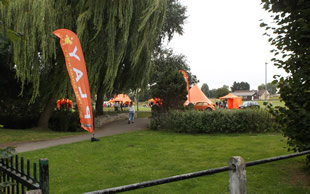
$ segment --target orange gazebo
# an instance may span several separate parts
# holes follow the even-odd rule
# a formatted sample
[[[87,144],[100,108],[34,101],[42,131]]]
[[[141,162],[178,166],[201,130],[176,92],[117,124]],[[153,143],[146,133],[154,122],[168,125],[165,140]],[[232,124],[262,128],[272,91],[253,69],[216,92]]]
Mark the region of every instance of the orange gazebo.
[[[228,109],[239,109],[239,105],[243,104],[242,103],[242,97],[237,96],[231,93],[230,93],[225,96],[218,98],[221,99],[227,99],[228,107]]]
[[[122,102],[123,104],[127,104],[132,101],[128,96],[127,94],[119,94],[117,95],[116,95],[112,98],[109,100],[109,103],[113,102],[113,103],[117,101],[118,102]]]

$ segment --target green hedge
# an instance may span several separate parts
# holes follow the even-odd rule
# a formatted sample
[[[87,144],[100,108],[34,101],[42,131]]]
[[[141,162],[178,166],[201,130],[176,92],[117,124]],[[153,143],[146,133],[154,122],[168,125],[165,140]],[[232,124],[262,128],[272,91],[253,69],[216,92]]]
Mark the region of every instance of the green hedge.
[[[53,113],[53,115],[49,121],[49,128],[56,131],[68,131],[73,132],[78,131],[82,131],[80,124],[79,116],[79,112],[75,112],[59,110]]]
[[[274,120],[269,112],[262,110],[247,109],[245,110],[218,110],[210,112],[206,111],[174,111],[167,113],[159,114],[152,118],[151,123],[151,128],[156,130],[157,129],[167,129],[172,130],[176,132],[189,133],[214,133],[257,132],[267,132],[274,131],[278,130],[278,126]]]

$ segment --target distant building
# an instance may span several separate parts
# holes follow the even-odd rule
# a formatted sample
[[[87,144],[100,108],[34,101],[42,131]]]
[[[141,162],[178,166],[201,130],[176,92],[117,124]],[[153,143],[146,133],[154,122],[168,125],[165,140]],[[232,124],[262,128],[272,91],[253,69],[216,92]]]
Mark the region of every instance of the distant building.
[[[242,100],[253,100],[258,99],[257,91],[255,90],[238,90],[231,93],[234,94],[234,95],[242,97]]]
[[[270,99],[270,93],[268,91],[264,90],[260,90],[257,92],[258,98],[258,99],[263,100],[268,99],[266,100]],[[267,99],[266,97],[267,94]]]

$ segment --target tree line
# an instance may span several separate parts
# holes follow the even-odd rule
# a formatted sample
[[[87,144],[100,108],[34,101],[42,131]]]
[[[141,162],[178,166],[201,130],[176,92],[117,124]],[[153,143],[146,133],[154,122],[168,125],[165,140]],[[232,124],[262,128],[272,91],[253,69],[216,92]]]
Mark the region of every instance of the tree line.
[[[222,87],[215,89],[209,89],[209,88],[208,84],[204,83],[202,84],[201,89],[207,97],[212,98],[218,98],[227,95],[228,93],[240,90],[250,90],[250,86],[249,83],[245,82],[237,82],[235,81],[229,90],[229,86],[225,85],[222,86]],[[275,83],[269,82],[271,83],[267,83],[267,90],[270,94],[271,95],[275,95],[277,92],[277,84]],[[258,86],[257,90],[265,90],[265,84],[262,84]]]
[[[57,99],[64,97],[75,99],[65,65],[65,61],[57,39],[52,33],[55,29],[66,28],[76,32],[80,40],[85,59],[93,102],[96,104],[95,110],[97,115],[103,114],[103,99],[108,99],[117,93],[134,93],[148,89],[151,85],[158,81],[163,71],[168,71],[179,77],[182,76],[175,73],[181,68],[190,71],[184,56],[176,56],[171,49],[163,48],[162,43],[166,40],[170,41],[176,33],[182,35],[184,22],[186,18],[186,8],[177,0],[146,1],[142,0],[114,1],[107,0],[99,1],[76,0],[70,1],[45,1],[14,0],[0,2],[0,27],[1,89],[0,105],[1,113],[16,114],[26,116],[30,114],[38,118],[38,127],[47,128],[49,119],[53,113]],[[163,69],[162,62],[174,58],[180,63],[178,67],[169,64],[169,69]]]

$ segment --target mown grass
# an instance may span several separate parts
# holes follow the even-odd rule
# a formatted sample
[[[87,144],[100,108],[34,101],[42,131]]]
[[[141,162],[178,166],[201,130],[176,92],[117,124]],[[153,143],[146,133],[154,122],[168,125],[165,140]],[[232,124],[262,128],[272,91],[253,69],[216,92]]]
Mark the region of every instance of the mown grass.
[[[267,101],[268,103],[272,102],[273,107],[278,106],[284,107],[285,105],[285,103],[284,102],[279,100],[280,99],[272,99]],[[257,101],[258,103],[261,107],[262,108],[263,108],[266,106],[262,103],[266,102],[264,100],[261,100]]]
[[[150,112],[136,112],[137,118],[147,118],[152,116],[152,113]]]
[[[40,158],[49,158],[50,192],[60,194],[80,193],[150,180],[218,167],[227,166],[230,156],[241,156],[247,161],[251,161],[280,155],[287,154],[286,139],[280,134],[263,134],[201,135],[179,134],[170,132],[154,131],[146,130],[101,138],[101,141],[92,143],[88,141],[60,146],[19,154],[32,161],[36,161]],[[310,176],[310,169],[305,167],[304,157],[295,158],[247,168],[247,193],[310,193],[310,188],[309,178]],[[162,185],[133,191],[128,193],[228,193],[228,171],[219,174],[197,178]],[[302,172],[308,179],[299,176],[297,172]]]
[[[0,145],[3,144],[9,143],[34,141],[51,139],[56,138],[67,136],[86,134],[86,132],[59,132],[46,129],[33,128],[31,129],[12,129],[0,128]]]

